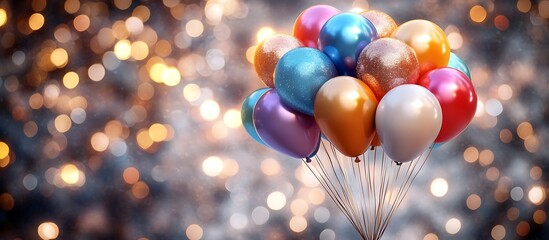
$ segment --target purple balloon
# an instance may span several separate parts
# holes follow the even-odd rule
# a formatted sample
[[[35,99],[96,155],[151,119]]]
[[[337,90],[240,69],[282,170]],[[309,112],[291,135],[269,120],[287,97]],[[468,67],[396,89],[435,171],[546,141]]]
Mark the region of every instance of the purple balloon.
[[[304,158],[312,156],[318,151],[320,136],[320,130],[313,117],[292,110],[282,105],[280,98],[275,89],[271,89],[262,96],[257,103],[254,110],[254,123],[258,134],[263,141],[270,147],[289,156],[297,158]]]

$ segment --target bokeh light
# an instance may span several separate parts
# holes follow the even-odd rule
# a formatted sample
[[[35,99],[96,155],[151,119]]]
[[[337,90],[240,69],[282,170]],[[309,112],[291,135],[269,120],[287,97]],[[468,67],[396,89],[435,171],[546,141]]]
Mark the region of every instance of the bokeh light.
[[[68,60],[68,54],[66,50],[62,48],[58,48],[54,50],[53,50],[50,56],[50,59],[52,63],[53,64],[57,67],[60,68],[64,67],[67,64]]]
[[[285,195],[281,192],[276,191],[271,193],[270,193],[267,198],[267,205],[270,209],[275,210],[279,210],[283,208],[286,204],[286,199]]]
[[[506,231],[504,226],[500,225],[497,225],[492,228],[491,233],[492,238],[499,240],[504,239],[506,235]]]
[[[1,8],[0,9],[0,27],[4,26],[6,23],[8,19],[8,17],[5,9]]]
[[[431,184],[431,192],[434,196],[439,197],[443,197],[448,191],[448,184],[446,180],[442,178],[437,178],[433,180]]]
[[[187,238],[189,238],[191,240],[197,240],[202,238],[203,236],[203,230],[199,225],[195,224],[192,224],[188,226],[185,231]]]
[[[121,60],[125,60],[129,59],[131,55],[132,49],[131,43],[127,40],[119,40],[114,46],[114,52],[117,58]]]
[[[529,190],[528,194],[528,198],[533,204],[537,205],[541,205],[544,201],[546,197],[545,190],[542,188],[538,186],[535,186]]]
[[[477,210],[481,205],[481,199],[479,195],[475,194],[472,194],[467,197],[466,203],[467,207],[471,210]]]
[[[4,159],[5,158],[9,155],[10,149],[8,145],[4,142],[1,142],[0,140],[0,159]]]
[[[203,34],[204,28],[204,27],[201,21],[195,19],[191,19],[193,20],[188,21],[186,25],[185,24],[185,29],[187,33],[190,37],[198,37]]]
[[[202,164],[202,169],[205,174],[211,177],[214,177],[218,175],[222,172],[223,168],[223,164],[222,160],[218,157],[214,156],[212,156],[205,159]]]
[[[451,218],[446,222],[445,227],[446,232],[447,232],[450,234],[457,234],[461,229],[461,222],[459,219],[455,218]]]
[[[80,176],[79,170],[75,165],[71,164],[67,164],[61,168],[61,179],[66,183],[70,185],[76,184],[77,183]]]
[[[483,7],[479,5],[476,5],[471,8],[469,13],[471,20],[477,23],[481,23],[482,22],[486,19],[487,15],[486,9]]]
[[[43,15],[39,13],[35,13],[31,15],[29,19],[29,27],[33,30],[37,30],[41,28],[44,24],[45,19]]]
[[[210,99],[209,99],[205,101],[200,105],[200,113],[205,120],[210,121],[216,120],[219,115],[220,111],[220,109],[219,104],[214,100]]]
[[[260,29],[259,29],[256,35],[257,42],[261,42],[267,38],[268,37],[275,34],[275,32],[272,28],[268,27],[264,27]]]
[[[42,222],[38,227],[38,234],[41,239],[47,240],[52,239],[56,239],[58,236],[59,234],[59,230],[58,225],[52,222]]]

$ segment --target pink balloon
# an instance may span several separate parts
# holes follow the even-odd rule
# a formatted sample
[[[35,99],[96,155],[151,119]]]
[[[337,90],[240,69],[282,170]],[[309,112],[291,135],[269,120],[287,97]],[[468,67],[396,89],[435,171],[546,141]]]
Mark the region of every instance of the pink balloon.
[[[341,11],[331,6],[325,5],[316,5],[306,9],[299,15],[294,24],[293,31],[293,35],[308,47],[314,48],[318,48],[317,44],[320,31],[326,22],[333,16],[341,12]]]
[[[423,86],[431,91],[436,97],[441,105],[443,118],[442,127],[438,136],[434,143],[440,143],[448,141],[463,131],[472,120],[476,111],[477,103],[477,96],[471,82],[467,76],[457,69],[445,67],[430,71],[425,74],[418,80],[418,84]]]

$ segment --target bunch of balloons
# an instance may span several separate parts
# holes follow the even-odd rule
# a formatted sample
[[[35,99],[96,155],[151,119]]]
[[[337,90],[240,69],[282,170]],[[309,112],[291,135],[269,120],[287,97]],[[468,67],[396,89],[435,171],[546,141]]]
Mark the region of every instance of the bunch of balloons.
[[[371,10],[360,13],[344,12],[328,5],[317,5],[304,10],[295,21],[292,35],[276,34],[262,41],[257,47],[254,59],[254,66],[259,78],[269,87],[256,90],[245,99],[242,108],[242,119],[246,130],[253,139],[262,144],[292,157],[309,159],[317,153],[321,137],[325,138],[343,154],[357,159],[371,147],[380,146],[391,159],[397,162],[407,162],[416,158],[433,144],[441,144],[450,140],[464,130],[473,118],[476,110],[477,98],[467,66],[462,60],[450,51],[449,43],[443,30],[433,22],[420,19],[412,20],[399,25],[388,15],[382,12]]]

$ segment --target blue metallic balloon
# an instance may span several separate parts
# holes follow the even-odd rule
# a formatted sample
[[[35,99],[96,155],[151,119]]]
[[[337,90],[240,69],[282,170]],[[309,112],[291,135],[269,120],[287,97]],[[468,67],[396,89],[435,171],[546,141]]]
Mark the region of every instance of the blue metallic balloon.
[[[256,141],[261,144],[267,146],[259,136],[255,127],[253,119],[253,112],[256,105],[259,100],[270,88],[263,88],[255,91],[250,94],[244,101],[242,105],[241,112],[241,116],[243,125],[248,134]]]
[[[451,52],[450,54],[450,58],[448,63],[448,67],[454,68],[462,72],[467,75],[470,80],[471,80],[471,76],[470,71],[468,67],[465,62],[461,59],[455,54]]]
[[[366,18],[359,14],[351,12],[344,12],[336,15],[328,20],[320,31],[319,40],[319,49],[326,53],[334,63],[340,75],[343,75],[356,77],[356,62],[363,48],[371,42],[378,38],[378,35],[374,25]]]
[[[312,116],[314,115],[314,102],[317,92],[324,83],[337,75],[337,71],[331,60],[322,52],[316,49],[310,48],[296,48],[286,53],[279,61],[275,69],[274,82],[275,87],[283,103],[287,106],[302,113]]]

